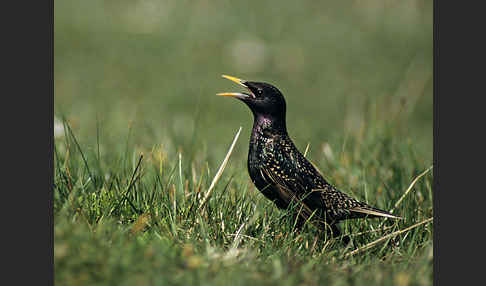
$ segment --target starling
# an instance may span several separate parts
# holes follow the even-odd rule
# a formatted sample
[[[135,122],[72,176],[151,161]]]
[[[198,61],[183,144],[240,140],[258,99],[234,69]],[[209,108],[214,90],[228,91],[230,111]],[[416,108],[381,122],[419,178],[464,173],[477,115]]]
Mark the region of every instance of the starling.
[[[235,97],[245,103],[253,113],[254,121],[250,139],[247,167],[251,179],[260,192],[267,198],[274,202],[278,208],[285,209],[294,204],[298,221],[300,225],[308,219],[322,227],[329,233],[335,237],[341,235],[337,223],[346,219],[370,217],[377,217],[400,218],[385,211],[372,207],[345,194],[326,181],[320,173],[302,154],[296,147],[288,135],[286,127],[286,102],[281,92],[275,87],[269,83],[247,81],[230,76],[223,75],[223,77],[244,86],[249,93],[218,93],[218,95]],[[345,242],[350,240],[345,238]]]

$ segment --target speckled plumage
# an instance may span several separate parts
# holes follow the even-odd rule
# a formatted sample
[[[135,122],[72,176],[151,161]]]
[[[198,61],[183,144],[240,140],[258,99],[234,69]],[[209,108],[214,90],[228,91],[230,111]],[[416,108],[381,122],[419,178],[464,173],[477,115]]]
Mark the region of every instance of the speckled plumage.
[[[238,98],[248,105],[254,116],[254,122],[249,145],[248,164],[249,175],[255,185],[265,197],[271,200],[281,209],[287,209],[291,203],[296,203],[301,221],[305,221],[313,214],[311,221],[330,226],[333,234],[338,236],[339,230],[335,224],[342,220],[365,217],[383,217],[398,218],[385,211],[372,207],[343,193],[327,182],[320,173],[303,155],[296,147],[288,135],[285,122],[286,105],[283,95],[274,86],[264,83],[244,81],[233,77],[226,77],[248,88],[251,93],[225,93],[220,95],[232,96]]]

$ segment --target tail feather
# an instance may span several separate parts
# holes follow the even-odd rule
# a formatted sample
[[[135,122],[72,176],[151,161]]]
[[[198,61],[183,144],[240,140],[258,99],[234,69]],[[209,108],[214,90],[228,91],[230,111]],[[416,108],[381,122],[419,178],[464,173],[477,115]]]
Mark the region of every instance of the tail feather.
[[[350,210],[350,211],[367,215],[380,217],[384,217],[396,219],[402,219],[401,217],[393,215],[388,212],[375,208],[368,206],[359,206],[351,209]]]

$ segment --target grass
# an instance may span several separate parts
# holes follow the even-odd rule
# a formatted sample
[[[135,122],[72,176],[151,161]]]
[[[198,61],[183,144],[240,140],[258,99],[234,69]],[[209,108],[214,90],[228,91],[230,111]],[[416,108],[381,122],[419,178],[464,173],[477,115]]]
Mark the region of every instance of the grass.
[[[374,153],[351,150],[360,154],[350,165],[363,165],[370,174],[364,180],[367,185],[380,186],[376,188],[365,187],[366,196],[359,192],[354,195],[384,209],[392,209],[405,219],[399,221],[361,220],[349,221],[343,224],[345,233],[351,234],[354,245],[346,247],[337,239],[317,240],[317,229],[307,224],[302,232],[296,232],[291,217],[284,211],[278,210],[253,187],[245,170],[229,168],[214,185],[213,191],[206,201],[216,169],[204,164],[183,161],[182,156],[170,162],[160,148],[145,154],[130,152],[121,154],[116,163],[105,165],[99,161],[96,152],[88,156],[78,144],[66,122],[66,136],[55,143],[55,190],[54,201],[55,223],[55,282],[62,285],[111,284],[131,285],[135,283],[148,285],[181,284],[223,285],[229,282],[244,285],[302,284],[317,285],[324,283],[362,285],[369,283],[391,285],[431,284],[432,278],[432,172],[418,173],[424,166],[411,164],[416,160],[407,145],[385,140],[380,144],[371,138],[365,138],[365,146],[381,145],[396,155],[386,160],[373,159]],[[330,165],[343,165],[343,159],[327,159]],[[328,178],[342,177],[338,170],[330,170]],[[348,180],[352,175],[344,174],[344,180]]]
[[[54,277],[57,285],[316,285],[431,285],[433,280],[432,97],[432,1],[412,1],[383,4],[379,1],[299,1],[280,1],[278,12],[271,3],[258,1],[86,1],[55,1],[54,127]],[[274,83],[287,99],[287,127],[298,148],[322,171],[326,179],[349,195],[405,218],[397,221],[374,219],[342,222],[343,232],[352,236],[352,244],[345,248],[339,238],[316,240],[318,230],[307,224],[301,232],[295,231],[292,216],[278,209],[255,189],[246,171],[246,158],[252,121],[247,107],[237,101],[214,96],[217,92],[234,91],[239,88],[220,78],[221,73]],[[232,149],[228,152],[240,125],[241,132]]]

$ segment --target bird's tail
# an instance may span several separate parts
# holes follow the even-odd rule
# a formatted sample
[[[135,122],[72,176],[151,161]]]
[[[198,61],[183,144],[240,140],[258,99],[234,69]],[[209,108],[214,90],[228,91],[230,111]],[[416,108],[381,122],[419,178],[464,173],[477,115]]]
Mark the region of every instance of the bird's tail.
[[[367,205],[363,205],[352,208],[349,210],[352,212],[375,217],[384,217],[396,219],[402,219],[401,217],[393,215],[390,213]]]

